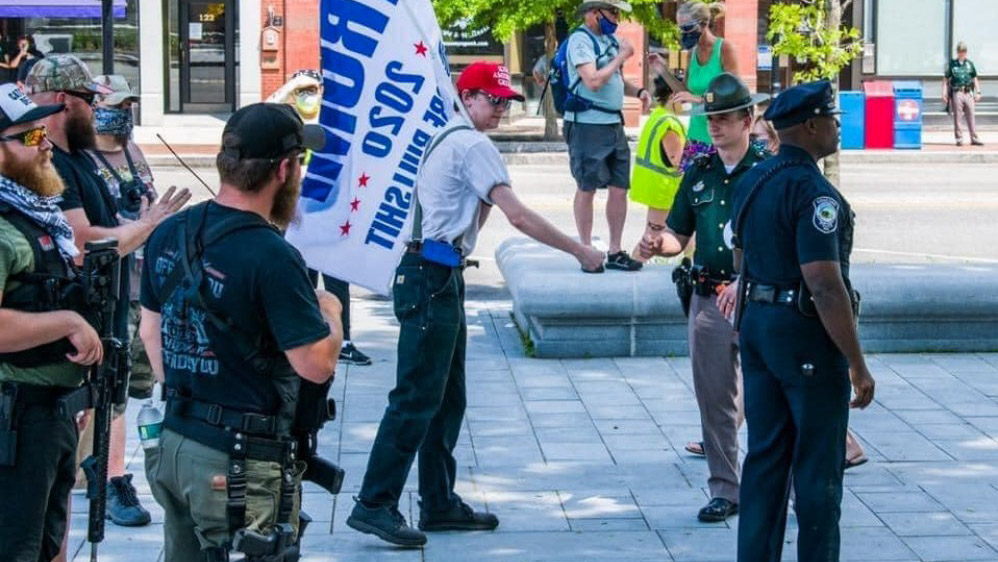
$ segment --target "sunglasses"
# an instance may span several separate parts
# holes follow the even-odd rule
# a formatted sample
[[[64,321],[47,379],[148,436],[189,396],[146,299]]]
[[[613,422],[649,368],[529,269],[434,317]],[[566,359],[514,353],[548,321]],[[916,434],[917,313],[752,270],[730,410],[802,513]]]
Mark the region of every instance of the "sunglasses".
[[[612,15],[616,18],[619,18],[620,14],[620,10],[617,8],[602,8],[601,7],[600,12],[604,12],[608,13]]]
[[[13,141],[20,141],[26,147],[36,147],[42,144],[47,137],[47,133],[46,126],[41,126],[30,129],[8,136],[0,137],[0,141],[6,142]]]
[[[68,90],[63,90],[63,93],[79,99],[85,102],[87,105],[94,106],[96,99],[97,94],[90,92],[83,92]]]
[[[679,27],[680,32],[685,33],[689,33],[695,31],[700,28],[703,22],[692,22],[692,23],[681,25]]]
[[[508,110],[511,107],[512,99],[492,95],[485,92],[481,92],[482,94],[492,106],[499,108],[504,111]]]

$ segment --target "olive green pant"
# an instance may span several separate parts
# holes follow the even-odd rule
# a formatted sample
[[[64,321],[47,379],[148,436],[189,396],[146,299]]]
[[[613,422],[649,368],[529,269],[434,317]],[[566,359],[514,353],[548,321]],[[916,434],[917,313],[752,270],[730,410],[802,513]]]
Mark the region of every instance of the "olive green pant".
[[[194,562],[202,560],[202,549],[227,546],[231,540],[226,508],[228,497],[225,486],[228,469],[228,455],[164,428],[158,447],[146,450],[145,458],[146,472],[150,487],[157,502],[164,510],[165,562]],[[280,465],[276,463],[247,460],[248,478],[245,527],[254,531],[266,533],[275,521],[280,498],[281,478]],[[290,523],[297,534],[301,495],[301,476],[304,471],[304,463],[299,462],[296,472],[296,489]]]

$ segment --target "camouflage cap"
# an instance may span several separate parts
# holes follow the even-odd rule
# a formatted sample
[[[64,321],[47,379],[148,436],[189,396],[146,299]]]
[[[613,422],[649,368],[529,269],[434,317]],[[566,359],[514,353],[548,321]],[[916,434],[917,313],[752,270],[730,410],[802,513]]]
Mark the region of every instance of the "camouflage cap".
[[[76,56],[69,54],[57,54],[40,59],[31,69],[25,81],[25,88],[29,94],[35,94],[51,91],[86,91],[106,95],[113,93],[111,89],[95,82],[87,66]]]

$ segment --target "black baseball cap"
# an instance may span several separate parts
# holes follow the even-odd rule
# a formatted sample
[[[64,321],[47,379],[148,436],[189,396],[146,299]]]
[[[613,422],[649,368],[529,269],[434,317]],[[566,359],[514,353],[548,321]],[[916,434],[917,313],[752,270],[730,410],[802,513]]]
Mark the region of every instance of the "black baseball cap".
[[[236,111],[229,119],[223,131],[221,151],[239,159],[270,159],[282,157],[295,150],[321,150],[325,143],[325,132],[319,125],[305,125],[295,110],[290,105],[273,103],[256,103],[244,107]]]

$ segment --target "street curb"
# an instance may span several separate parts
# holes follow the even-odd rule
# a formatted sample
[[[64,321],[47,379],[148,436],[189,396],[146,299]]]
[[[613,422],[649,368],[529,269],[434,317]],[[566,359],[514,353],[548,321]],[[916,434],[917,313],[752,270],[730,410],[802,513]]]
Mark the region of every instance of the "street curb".
[[[914,150],[904,151],[898,150],[870,151],[842,151],[840,161],[842,165],[857,164],[998,164],[998,151],[972,151],[968,150],[924,151]],[[567,146],[561,142],[497,142],[496,144],[507,165],[568,165]],[[215,168],[215,154],[185,154],[181,151],[181,156],[187,164],[194,168]],[[147,155],[147,161],[152,168],[181,168],[180,164],[172,155],[166,154]]]

